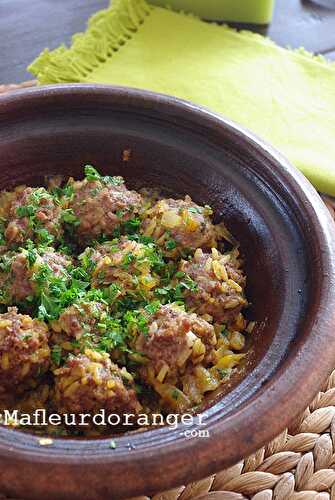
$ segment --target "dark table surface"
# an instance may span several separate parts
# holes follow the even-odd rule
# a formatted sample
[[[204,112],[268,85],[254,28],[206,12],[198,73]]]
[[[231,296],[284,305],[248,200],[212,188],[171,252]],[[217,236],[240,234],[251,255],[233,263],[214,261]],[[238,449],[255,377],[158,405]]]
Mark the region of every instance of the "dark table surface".
[[[108,6],[108,0],[0,0],[0,83],[17,83],[33,78],[26,70],[27,65],[46,47],[54,48],[63,43],[69,43],[72,34],[85,29],[86,20],[94,11]],[[273,23],[268,29],[258,28],[259,32],[266,33],[279,44],[295,48],[303,46],[310,51],[324,54],[335,61],[335,8],[331,9],[319,6],[314,2],[307,0],[277,0]],[[335,0],[317,0],[324,1],[335,4]]]

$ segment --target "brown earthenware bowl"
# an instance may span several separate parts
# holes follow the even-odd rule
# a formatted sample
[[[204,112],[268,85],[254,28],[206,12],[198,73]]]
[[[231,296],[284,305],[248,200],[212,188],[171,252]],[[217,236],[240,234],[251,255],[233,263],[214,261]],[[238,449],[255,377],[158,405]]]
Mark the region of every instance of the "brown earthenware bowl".
[[[46,175],[60,174],[81,176],[83,164],[92,163],[105,173],[123,174],[130,186],[150,185],[181,194],[189,193],[198,203],[210,203],[218,219],[223,213],[228,226],[240,241],[248,278],[248,296],[253,305],[250,314],[257,322],[254,359],[245,377],[227,394],[208,403],[204,409],[202,430],[209,430],[209,437],[184,436],[185,426],[180,425],[174,430],[167,427],[115,437],[116,449],[111,449],[109,440],[75,440],[55,439],[53,446],[41,447],[36,436],[0,427],[0,491],[6,495],[24,498],[85,499],[115,498],[152,493],[198,479],[231,465],[260,447],[280,432],[310,401],[333,366],[335,359],[335,343],[333,339],[335,300],[334,274],[335,262],[334,224],[316,192],[303,176],[275,151],[236,125],[208,111],[173,98],[141,91],[103,86],[63,85],[20,91],[0,98],[0,190],[21,183],[40,185]],[[123,156],[123,150],[130,150],[129,159]]]

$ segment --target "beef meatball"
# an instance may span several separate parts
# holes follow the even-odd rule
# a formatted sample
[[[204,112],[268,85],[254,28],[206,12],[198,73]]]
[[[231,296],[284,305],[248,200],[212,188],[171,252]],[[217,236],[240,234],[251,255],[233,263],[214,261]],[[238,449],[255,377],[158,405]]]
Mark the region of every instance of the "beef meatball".
[[[96,238],[101,235],[105,235],[109,236],[113,235],[116,228],[133,218],[139,213],[142,203],[142,196],[138,193],[127,189],[122,178],[118,177],[102,177],[97,180],[91,180],[85,179],[82,181],[73,182],[73,186],[74,194],[68,205],[73,212],[78,221],[76,228],[77,234],[80,240],[86,242]]]
[[[0,298],[0,303],[5,304],[19,303],[25,300],[28,300],[34,297],[41,287],[48,286],[42,276],[47,272],[56,277],[67,277],[67,270],[71,264],[71,259],[57,252],[52,248],[48,248],[39,252],[35,250],[31,251],[22,248],[19,252],[7,252],[0,257],[0,287],[1,291]],[[39,274],[41,274],[41,282],[39,282]]]
[[[5,230],[4,232],[5,240],[9,246],[21,244],[30,239],[38,243],[49,243],[55,239],[59,239],[63,233],[61,221],[62,211],[60,207],[55,201],[54,197],[44,188],[23,187],[18,188],[12,193],[8,193],[2,196],[2,216],[5,222],[4,225]]]
[[[10,307],[8,312],[0,315],[0,393],[4,393],[7,391],[14,391],[21,392],[25,389],[34,385],[42,374],[47,371],[50,361],[50,350],[48,344],[48,338],[49,334],[47,326],[44,322],[34,319],[27,315],[18,314],[16,307]]]
[[[179,250],[194,250],[200,247],[206,248],[216,246],[216,237],[215,230],[210,218],[212,212],[210,207],[202,207],[194,203],[189,196],[185,196],[185,200],[163,199],[157,202],[152,208],[148,210],[142,224],[142,229],[145,235],[154,238],[158,244],[162,247],[168,256],[173,256],[177,254]]]
[[[140,334],[136,341],[136,350],[144,355],[149,360],[144,369],[147,378],[152,382],[153,377],[158,378],[158,382],[163,382],[163,379],[173,377],[184,372],[187,362],[191,359],[193,364],[203,361],[205,362],[209,360],[214,347],[216,343],[216,338],[213,326],[195,314],[190,314],[173,305],[164,305],[159,308],[159,310],[150,317],[148,323],[148,332]]]
[[[91,283],[94,288],[104,287],[114,284],[119,287],[121,296],[127,294],[139,294],[148,298],[152,296],[153,290],[159,283],[159,277],[157,273],[164,264],[161,254],[153,243],[143,244],[124,237],[119,240],[115,240],[98,246],[95,250],[91,249],[87,249],[85,253],[81,258],[82,262],[88,262],[91,269]]]
[[[94,301],[81,301],[66,308],[62,313],[57,320],[52,321],[51,325],[53,330],[58,333],[64,332],[66,336],[74,338],[78,340],[85,334],[89,334],[91,336],[99,333],[98,325],[106,314],[107,306],[102,303]]]
[[[184,295],[187,307],[193,310],[198,314],[203,315],[208,314],[214,318],[215,322],[219,323],[226,322],[233,322],[247,302],[244,295],[245,277],[240,267],[240,263],[237,250],[224,254],[222,254],[214,248],[211,253],[203,252],[200,248],[195,253],[193,259],[189,261],[181,261],[179,270],[187,274],[197,285],[196,289],[186,289]]]
[[[105,409],[107,414],[116,413],[120,414],[125,413],[132,413],[137,414],[141,407],[138,401],[133,385],[132,376],[127,372],[125,368],[121,369],[115,364],[111,362],[108,354],[85,349],[85,354],[81,354],[77,356],[70,356],[64,366],[54,371],[55,377],[55,394],[54,403],[56,407],[61,414],[68,413],[89,413],[93,415],[103,409]]]

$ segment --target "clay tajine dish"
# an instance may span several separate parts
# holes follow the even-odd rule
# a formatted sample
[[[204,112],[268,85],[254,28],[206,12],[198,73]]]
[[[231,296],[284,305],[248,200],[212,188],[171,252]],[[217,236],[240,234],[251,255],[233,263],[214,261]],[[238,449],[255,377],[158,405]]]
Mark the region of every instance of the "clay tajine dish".
[[[152,493],[201,478],[229,466],[253,452],[276,435],[309,403],[332,367],[335,354],[333,310],[335,306],[334,276],[335,260],[334,225],[323,203],[308,181],[274,150],[233,123],[189,103],[143,91],[100,86],[61,85],[15,92],[0,98],[0,190],[22,183],[37,186],[43,184],[45,175],[65,174],[80,178],[83,164],[95,164],[104,174],[123,175],[130,186],[148,185],[161,187],[171,193],[190,194],[197,203],[210,203],[218,220],[222,213],[231,232],[239,236],[248,282],[248,296],[252,303],[250,314],[257,322],[253,342],[254,356],[243,379],[235,381],[229,392],[208,401],[203,409],[203,430],[208,430],[209,437],[185,437],[183,424],[174,429],[166,427],[114,437],[115,449],[110,448],[110,439],[55,439],[52,445],[43,447],[36,436],[4,427],[0,427],[0,492],[12,497],[35,498],[119,498]],[[123,150],[131,150],[130,156],[124,162]]]

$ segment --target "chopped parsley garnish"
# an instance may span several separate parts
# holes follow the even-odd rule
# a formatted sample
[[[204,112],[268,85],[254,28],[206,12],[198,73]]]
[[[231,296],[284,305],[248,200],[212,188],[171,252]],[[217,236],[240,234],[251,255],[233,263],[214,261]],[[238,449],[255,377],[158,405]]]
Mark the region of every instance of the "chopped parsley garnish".
[[[24,217],[29,217],[34,215],[36,211],[36,207],[32,205],[25,205],[27,206],[22,206],[17,208],[16,211],[17,216],[21,218]]]
[[[101,175],[94,167],[90,165],[87,165],[84,167],[85,177],[88,181],[99,181],[106,185],[109,184],[116,186],[120,185],[124,183],[124,179],[120,176],[101,176]]]
[[[224,379],[224,378],[228,377],[231,371],[231,369],[216,368],[216,370],[220,378],[220,379]]]
[[[44,228],[36,228],[35,230],[35,234],[40,245],[45,246],[49,246],[53,243],[55,238],[54,237],[52,234],[50,234],[48,230]]]
[[[171,239],[167,241],[166,240],[165,247],[167,250],[171,250],[175,249],[177,245],[175,240]]]
[[[131,263],[135,261],[136,260],[135,256],[131,253],[129,253],[125,255],[122,262],[122,267],[126,268],[127,269]]]
[[[28,260],[29,267],[32,267],[36,261],[38,256],[37,250],[36,249],[32,241],[31,240],[27,240],[26,245],[27,260]]]
[[[86,165],[84,168],[85,176],[88,181],[96,181],[101,179],[101,175],[99,173],[94,167],[90,165]]]
[[[6,244],[5,231],[6,220],[5,219],[0,217],[0,245],[4,245]]]
[[[0,271],[4,273],[10,273],[12,264],[12,259],[13,255],[9,254],[4,254],[0,256]]]
[[[110,443],[110,447],[111,449],[115,449],[116,447],[116,442],[113,440],[111,440]]]
[[[172,398],[176,400],[178,400],[179,396],[179,393],[177,389],[173,389],[172,393],[171,394]]]
[[[119,209],[121,210],[117,210],[115,213],[115,214],[118,218],[122,218],[127,212],[127,210],[123,209]]]
[[[61,220],[66,223],[69,224],[77,225],[79,224],[79,220],[78,219],[75,215],[72,209],[64,209],[62,212]]]
[[[184,273],[177,272],[174,277],[180,280],[176,282],[172,281],[164,287],[158,288],[155,290],[155,294],[159,297],[164,304],[169,303],[175,303],[184,304],[184,296],[185,290],[195,292],[197,289],[197,284],[189,276]]]
[[[123,328],[121,321],[113,318],[110,316],[106,316],[104,323],[99,323],[97,325],[101,332],[100,339],[96,349],[107,352],[110,352],[114,349],[119,349],[123,350],[126,349],[125,339],[126,337],[126,333]]]
[[[120,185],[124,183],[124,179],[120,176],[104,176],[102,179],[105,184],[111,184],[115,186],[116,186]]]
[[[220,333],[222,337],[227,338],[227,337],[229,333],[229,332],[225,325],[224,324]]]
[[[155,314],[159,309],[161,305],[159,301],[157,300],[155,301],[150,303],[144,307],[145,311],[151,315]]]
[[[63,310],[75,301],[84,296],[90,283],[76,278],[76,274],[77,268],[58,275],[57,276],[47,264],[41,264],[33,275],[31,280],[35,283],[37,304],[37,314],[39,319],[48,320],[57,319]]]
[[[74,193],[74,188],[72,183],[68,182],[64,187],[60,187],[58,186],[53,188],[51,192],[54,196],[57,201],[60,202],[63,198],[69,201],[73,199]]]
[[[139,218],[133,218],[123,223],[123,228],[125,233],[129,235],[135,234],[139,229],[141,222]]]
[[[57,366],[60,366],[62,358],[62,348],[58,345],[56,344],[52,346],[51,353],[51,359],[53,363]]]
[[[188,212],[193,213],[200,214],[202,213],[202,209],[199,207],[189,207],[188,210]]]

